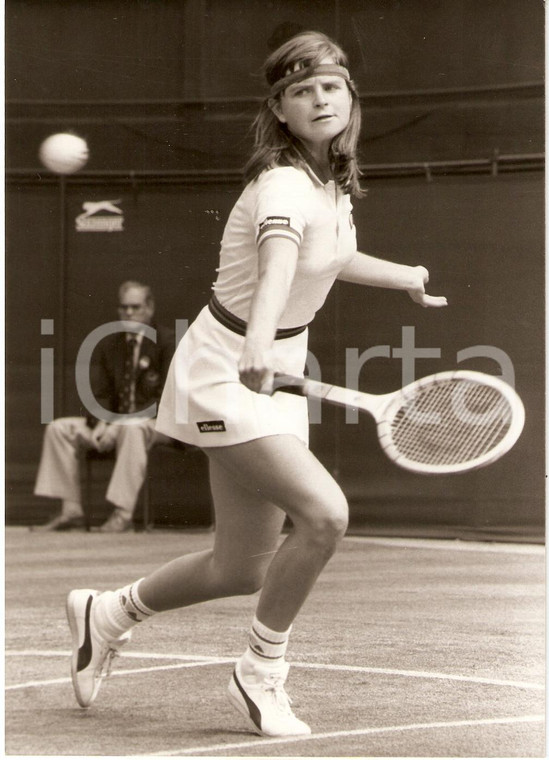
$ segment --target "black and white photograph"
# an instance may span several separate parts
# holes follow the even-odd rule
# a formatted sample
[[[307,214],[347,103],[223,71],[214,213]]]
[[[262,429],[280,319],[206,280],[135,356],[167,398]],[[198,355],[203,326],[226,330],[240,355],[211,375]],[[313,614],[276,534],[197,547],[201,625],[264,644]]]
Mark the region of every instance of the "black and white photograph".
[[[111,757],[546,758],[545,375],[545,5],[537,0],[4,0],[4,307],[5,311],[4,748],[5,756]]]

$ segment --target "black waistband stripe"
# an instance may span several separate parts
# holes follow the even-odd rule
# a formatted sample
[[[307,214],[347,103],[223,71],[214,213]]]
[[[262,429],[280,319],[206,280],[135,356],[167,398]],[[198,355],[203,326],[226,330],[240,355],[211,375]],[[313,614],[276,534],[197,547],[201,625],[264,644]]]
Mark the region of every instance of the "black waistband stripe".
[[[233,314],[221,305],[215,294],[213,294],[208,305],[210,311],[214,318],[224,326],[233,332],[242,336],[246,336],[247,323],[243,320]],[[293,328],[281,328],[276,331],[275,340],[293,337],[305,331],[308,325],[304,325]]]

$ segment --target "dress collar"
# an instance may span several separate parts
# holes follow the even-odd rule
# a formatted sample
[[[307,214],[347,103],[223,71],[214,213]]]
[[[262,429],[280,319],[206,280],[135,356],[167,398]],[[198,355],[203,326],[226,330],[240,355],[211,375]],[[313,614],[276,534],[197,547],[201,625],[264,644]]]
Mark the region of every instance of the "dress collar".
[[[315,179],[323,185],[325,185],[330,181],[334,179],[331,171],[323,169],[304,144],[300,142],[295,144],[296,149],[306,163],[309,174]]]

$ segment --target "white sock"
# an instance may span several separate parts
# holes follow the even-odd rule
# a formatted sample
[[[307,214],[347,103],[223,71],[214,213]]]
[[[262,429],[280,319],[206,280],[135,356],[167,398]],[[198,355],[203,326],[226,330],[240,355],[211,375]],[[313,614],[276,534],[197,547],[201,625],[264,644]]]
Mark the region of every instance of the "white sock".
[[[285,658],[291,627],[282,632],[272,630],[259,621],[255,615],[249,634],[248,646],[242,660],[243,670],[247,671],[249,666],[258,666],[263,669],[276,670],[282,668],[285,662]]]
[[[138,591],[138,586],[142,579],[115,591],[108,591],[101,594],[98,599],[95,610],[95,624],[106,638],[116,639],[135,625],[153,615],[155,611],[149,608],[141,601]]]

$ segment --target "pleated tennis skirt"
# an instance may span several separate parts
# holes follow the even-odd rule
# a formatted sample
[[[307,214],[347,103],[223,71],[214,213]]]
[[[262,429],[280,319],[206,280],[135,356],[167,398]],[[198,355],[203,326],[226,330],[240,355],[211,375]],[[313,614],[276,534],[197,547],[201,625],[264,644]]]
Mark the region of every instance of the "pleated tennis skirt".
[[[183,442],[204,448],[231,445],[278,434],[294,434],[308,446],[309,426],[307,399],[289,393],[277,392],[272,396],[253,392],[239,381],[238,366],[245,338],[222,324],[214,316],[206,306],[191,325],[178,345],[170,366],[159,407],[156,424],[158,431]],[[307,353],[308,329],[296,335],[275,340],[273,350],[277,371],[303,376]]]

